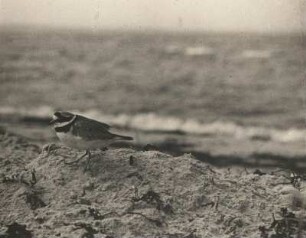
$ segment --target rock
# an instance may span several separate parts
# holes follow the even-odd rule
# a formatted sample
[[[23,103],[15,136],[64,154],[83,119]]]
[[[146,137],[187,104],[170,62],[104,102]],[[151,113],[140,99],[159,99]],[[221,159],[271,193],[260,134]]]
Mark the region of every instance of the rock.
[[[17,221],[28,226],[21,225],[18,229],[26,233],[24,237],[57,237],[217,237],[259,237],[263,229],[258,227],[270,227],[273,221],[272,214],[277,214],[281,207],[285,207],[291,204],[286,196],[291,196],[293,191],[298,191],[291,185],[281,185],[275,186],[275,181],[281,181],[280,176],[246,174],[243,169],[230,170],[211,166],[197,160],[189,154],[175,157],[156,151],[138,151],[131,149],[110,149],[103,152],[99,151],[93,152],[90,170],[83,172],[87,161],[82,161],[72,166],[64,163],[62,159],[73,160],[78,157],[78,152],[59,147],[47,155],[43,151],[44,160],[39,151],[22,139],[5,134],[6,139],[0,142],[1,156],[8,161],[0,166],[0,174],[7,176],[8,172],[13,174],[22,172],[26,167],[28,172],[35,169],[36,183],[21,183],[16,180],[0,184],[0,224],[12,224]],[[302,209],[300,203],[304,203],[304,196],[300,192],[294,195],[296,210]],[[129,162],[132,155],[133,160],[132,167]]]

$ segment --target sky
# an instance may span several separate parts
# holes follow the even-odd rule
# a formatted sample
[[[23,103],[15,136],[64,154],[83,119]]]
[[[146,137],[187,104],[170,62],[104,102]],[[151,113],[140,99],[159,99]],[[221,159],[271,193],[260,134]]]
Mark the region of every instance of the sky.
[[[135,30],[152,29],[174,30],[183,31],[189,30],[218,31],[241,31],[264,32],[285,32],[306,31],[306,0],[0,0],[0,25],[29,25],[59,27],[84,28],[99,29],[131,29]]]

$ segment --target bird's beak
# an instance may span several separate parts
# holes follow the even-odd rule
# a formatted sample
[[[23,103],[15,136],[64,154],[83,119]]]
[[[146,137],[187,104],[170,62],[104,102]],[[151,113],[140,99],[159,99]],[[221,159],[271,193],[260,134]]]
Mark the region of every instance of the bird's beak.
[[[52,125],[57,122],[57,118],[53,119],[49,122],[49,125]]]

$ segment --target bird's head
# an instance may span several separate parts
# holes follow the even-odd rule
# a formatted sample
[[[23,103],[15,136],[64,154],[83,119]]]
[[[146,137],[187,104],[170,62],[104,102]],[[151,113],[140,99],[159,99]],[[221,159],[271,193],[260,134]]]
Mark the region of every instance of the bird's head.
[[[56,125],[54,126],[58,125],[65,124],[72,121],[76,116],[76,115],[69,112],[61,111],[56,111],[53,115],[52,119],[49,124],[52,125]]]

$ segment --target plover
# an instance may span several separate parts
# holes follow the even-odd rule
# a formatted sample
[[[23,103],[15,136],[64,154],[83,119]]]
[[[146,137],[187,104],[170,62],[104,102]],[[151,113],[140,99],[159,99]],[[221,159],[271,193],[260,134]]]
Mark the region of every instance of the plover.
[[[75,148],[80,150],[84,150],[87,152],[85,154],[75,161],[69,163],[69,164],[76,163],[87,155],[88,155],[88,164],[91,158],[90,150],[97,149],[101,149],[106,147],[112,143],[119,140],[133,140],[133,137],[119,135],[109,132],[110,126],[106,124],[86,117],[68,112],[62,111],[58,111],[54,113],[53,118],[49,123],[53,126],[57,136],[63,144],[71,148]]]

